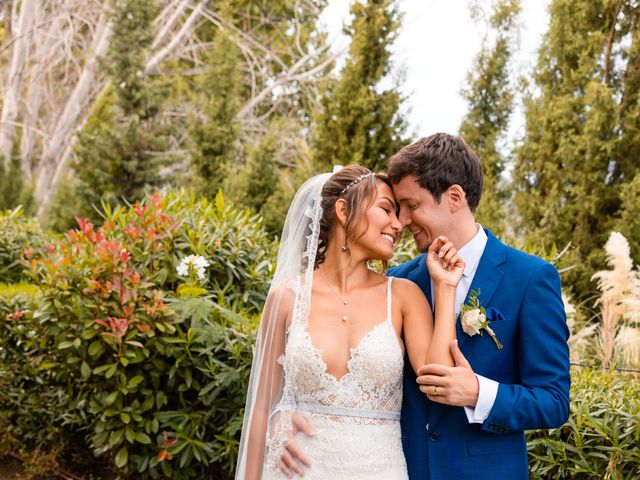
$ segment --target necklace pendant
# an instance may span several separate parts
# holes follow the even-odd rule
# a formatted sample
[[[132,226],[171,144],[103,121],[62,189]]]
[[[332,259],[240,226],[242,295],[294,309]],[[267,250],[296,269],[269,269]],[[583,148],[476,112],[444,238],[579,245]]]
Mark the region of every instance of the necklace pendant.
[[[345,322],[347,321],[347,316],[346,314],[342,316],[342,321]]]
[[[343,300],[343,304],[346,306],[348,303],[346,300]]]

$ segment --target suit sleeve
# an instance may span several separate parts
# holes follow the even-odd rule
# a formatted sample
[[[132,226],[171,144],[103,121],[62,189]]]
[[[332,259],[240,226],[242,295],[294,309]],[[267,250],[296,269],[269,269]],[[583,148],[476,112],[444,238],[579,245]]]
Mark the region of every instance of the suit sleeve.
[[[500,384],[493,407],[482,426],[483,430],[498,433],[507,433],[529,429],[554,428],[563,424],[569,416],[569,391],[570,387],[569,354],[567,342],[569,334],[562,300],[559,274],[554,266],[545,262],[532,276],[525,292],[519,315],[517,342],[517,357],[520,380],[517,384]]]

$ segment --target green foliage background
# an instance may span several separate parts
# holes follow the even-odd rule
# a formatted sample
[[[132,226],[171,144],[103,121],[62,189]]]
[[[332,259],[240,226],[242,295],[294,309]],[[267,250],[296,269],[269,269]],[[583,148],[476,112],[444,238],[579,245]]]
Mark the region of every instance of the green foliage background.
[[[177,191],[164,197],[154,195],[127,208],[105,209],[103,226],[98,229],[86,220],[79,220],[79,227],[52,244],[35,248],[25,256],[33,285],[5,287],[0,291],[1,322],[0,343],[0,371],[2,379],[0,410],[7,443],[23,450],[56,448],[61,467],[80,448],[86,458],[79,463],[90,468],[94,456],[102,459],[103,468],[138,478],[217,478],[233,470],[258,315],[270,281],[276,245],[266,234],[259,219],[244,210],[231,208],[219,193],[213,202]],[[175,265],[188,254],[203,255],[211,261],[205,279],[177,278]]]
[[[411,140],[403,114],[406,102],[391,52],[402,27],[401,3],[396,0],[354,0],[345,31],[352,43],[339,69],[329,56],[326,34],[317,22],[326,0],[295,3],[285,1],[223,0],[208,3],[217,23],[206,22],[196,28],[202,57],[184,56],[146,72],[160,0],[114,0],[105,4],[114,26],[114,39],[99,66],[108,81],[76,139],[71,162],[47,211],[36,220],[31,181],[22,172],[18,139],[11,157],[0,162],[0,220],[0,453],[20,452],[28,463],[34,451],[48,452],[39,468],[59,469],[76,462],[98,477],[110,471],[128,477],[226,478],[233,467],[256,322],[273,267],[278,236],[292,195],[303,180],[334,165],[358,162],[380,171],[390,156]],[[513,61],[520,25],[520,0],[495,0],[473,10],[489,29],[461,94],[469,106],[459,132],[484,161],[485,192],[476,217],[504,240],[555,262],[562,272],[563,287],[582,308],[580,323],[586,326],[600,318],[593,311],[593,273],[604,266],[603,244],[614,229],[628,238],[634,263],[640,263],[640,4],[631,0],[550,0],[549,23],[532,76],[518,71]],[[637,444],[640,440],[637,377],[576,368],[573,373],[572,418],[563,428],[529,434],[530,467],[533,478],[633,478],[640,475]],[[317,66],[308,77],[247,106],[260,85],[252,75],[245,43],[249,37],[264,47],[263,72],[273,83],[293,67],[303,51]],[[203,254],[211,263],[205,280],[179,279],[174,268],[187,254]],[[521,137],[508,138],[514,105],[523,102],[526,126]],[[395,262],[407,260],[416,253],[407,237],[398,246]],[[188,186],[188,191],[169,190],[176,185]]]

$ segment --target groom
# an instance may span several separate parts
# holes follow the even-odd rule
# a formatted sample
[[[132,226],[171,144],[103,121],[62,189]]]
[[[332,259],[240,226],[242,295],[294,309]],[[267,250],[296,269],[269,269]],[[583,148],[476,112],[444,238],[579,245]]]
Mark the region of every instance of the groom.
[[[570,388],[568,338],[558,272],[550,263],[502,244],[491,232],[480,227],[475,221],[474,214],[481,197],[483,180],[482,165],[477,156],[460,137],[439,133],[422,139],[402,149],[390,159],[389,174],[398,204],[400,222],[411,231],[419,249],[425,253],[432,240],[443,234],[453,242],[466,266],[456,293],[456,313],[463,305],[470,305],[475,292],[479,305],[485,308],[490,328],[502,348],[498,347],[486,329],[477,334],[457,321],[457,341],[450,345],[455,366],[425,365],[415,375],[409,362],[405,360],[403,406],[401,411],[402,441],[411,480],[528,479],[528,465],[524,430],[557,427],[568,418]],[[431,283],[424,254],[389,271],[389,275],[410,279],[420,287],[434,309]],[[281,459],[283,471],[301,473],[310,460],[293,444]],[[312,434],[304,421],[293,428]]]
[[[476,224],[474,214],[480,200],[483,182],[482,165],[477,156],[460,137],[439,133],[422,139],[402,149],[391,158],[388,172],[400,210],[400,222],[411,231],[420,251],[426,252],[431,241],[440,235],[447,235],[467,265],[456,293],[456,313],[463,304],[469,306],[474,292],[480,305],[486,309],[489,326],[502,348],[498,347],[486,329],[475,335],[465,324],[469,316],[457,321],[457,341],[451,347],[455,367],[424,365],[415,375],[409,363],[405,361],[403,405],[401,415],[403,445],[411,480],[470,479],[527,479],[528,472],[524,430],[559,427],[567,418],[569,411],[569,368],[568,337],[558,272],[551,264],[503,244],[489,231]],[[420,286],[434,308],[432,290],[424,253],[416,258],[391,270],[389,275],[410,279]]]

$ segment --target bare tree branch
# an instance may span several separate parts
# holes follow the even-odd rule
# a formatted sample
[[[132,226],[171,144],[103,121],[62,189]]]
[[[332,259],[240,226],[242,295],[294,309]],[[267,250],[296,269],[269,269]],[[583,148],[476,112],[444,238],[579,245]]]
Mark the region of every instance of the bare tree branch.
[[[160,14],[157,19],[157,24],[161,26],[161,28],[154,39],[151,46],[152,50],[157,48],[166,38],[174,27],[177,21],[179,20],[186,8],[188,3],[186,0],[180,0],[178,1],[170,1],[168,4]],[[170,15],[166,21],[163,19],[168,15]]]
[[[306,63],[315,58],[317,54],[308,54],[301,58],[287,71],[274,81],[267,84],[263,89],[241,108],[238,114],[238,119],[242,120],[248,116],[260,103],[278,87],[294,82],[305,82],[314,80],[314,76],[329,66],[337,58],[338,54],[334,54],[328,55],[326,59],[319,64],[308,70],[298,73]]]
[[[201,15],[201,13],[208,2],[208,0],[202,0],[193,10],[177,34],[175,34],[167,45],[150,58],[145,67],[147,73],[155,70],[156,68],[166,57],[169,54],[183,41],[186,36],[192,33],[194,25]]]

